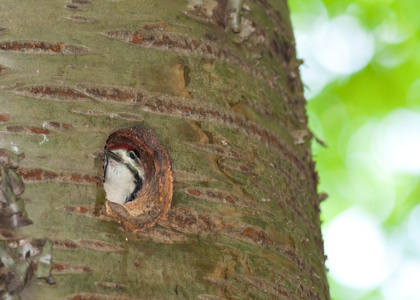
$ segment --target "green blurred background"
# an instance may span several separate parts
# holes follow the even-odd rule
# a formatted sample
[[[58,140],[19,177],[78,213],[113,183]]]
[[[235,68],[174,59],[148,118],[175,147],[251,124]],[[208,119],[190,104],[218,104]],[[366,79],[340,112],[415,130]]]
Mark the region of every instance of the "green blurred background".
[[[298,57],[305,61],[300,70],[306,88],[305,93],[310,127],[317,138],[326,143],[326,148],[317,142],[313,143],[313,152],[320,178],[319,192],[325,192],[330,196],[322,204],[322,219],[330,287],[332,299],[420,299],[420,51],[420,0],[360,0],[356,1],[340,0],[289,0],[297,45]]]

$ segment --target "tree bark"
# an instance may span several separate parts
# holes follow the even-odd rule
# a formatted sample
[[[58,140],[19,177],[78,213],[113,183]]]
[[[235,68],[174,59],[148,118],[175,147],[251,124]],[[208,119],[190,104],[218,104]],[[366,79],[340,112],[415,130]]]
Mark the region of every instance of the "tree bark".
[[[52,242],[52,272],[55,284],[51,285],[32,277],[20,294],[25,299],[329,299],[320,226],[316,175],[310,152],[311,135],[308,129],[290,19],[286,1],[249,0],[242,5],[241,1],[210,0],[170,1],[104,0],[27,1],[2,1],[0,12],[0,108],[0,147],[23,153],[16,172],[25,182],[25,209],[32,224],[10,232],[2,231],[3,246],[14,240],[40,241],[46,238]],[[103,147],[108,136],[117,129],[138,124],[155,132],[171,158],[175,181],[173,201],[166,220],[160,220],[153,228],[137,233],[126,231],[104,212],[104,195],[102,185]],[[40,267],[34,253],[35,270]]]

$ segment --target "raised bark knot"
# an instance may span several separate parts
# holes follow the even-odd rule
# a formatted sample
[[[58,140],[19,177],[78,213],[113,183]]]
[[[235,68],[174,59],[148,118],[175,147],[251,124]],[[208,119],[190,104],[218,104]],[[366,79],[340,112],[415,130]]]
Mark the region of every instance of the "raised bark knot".
[[[136,232],[153,226],[160,219],[166,219],[168,211],[171,205],[173,192],[173,176],[170,159],[166,150],[153,131],[138,126],[121,129],[111,134],[106,141],[104,161],[104,188],[106,196],[106,211],[128,230]]]

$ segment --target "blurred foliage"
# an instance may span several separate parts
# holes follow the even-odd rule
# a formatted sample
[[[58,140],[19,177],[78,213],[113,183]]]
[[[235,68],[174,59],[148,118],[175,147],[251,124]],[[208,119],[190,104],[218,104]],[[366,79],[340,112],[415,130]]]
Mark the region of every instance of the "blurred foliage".
[[[320,89],[314,83],[305,81],[305,75],[301,68],[303,80],[307,87],[306,95],[308,100],[307,107],[310,127],[316,136],[327,144],[327,148],[314,141],[313,152],[320,178],[319,192],[328,192],[329,197],[322,205],[322,218],[325,228],[341,213],[351,207],[358,207],[368,212],[380,226],[390,246],[394,243],[400,244],[402,257],[412,245],[404,243],[404,231],[409,214],[420,202],[419,169],[408,171],[391,165],[392,155],[386,154],[389,148],[400,146],[405,141],[396,134],[392,143],[383,143],[392,130],[391,122],[394,115],[404,115],[412,112],[420,116],[420,30],[420,0],[288,0],[297,37],[298,56],[302,53],[308,53],[300,48],[300,36],[310,32],[316,24],[330,20],[342,15],[355,17],[368,36],[374,39],[374,52],[369,62],[361,69],[349,74],[330,74],[330,80]],[[384,290],[385,282],[362,293],[358,296],[354,296],[356,289],[338,283],[330,277],[331,292],[333,299],[392,299]],[[406,123],[407,132],[412,132],[412,139],[420,142],[420,128],[408,128],[412,125]],[[398,299],[420,299],[420,295],[412,294]],[[410,259],[420,260],[420,255],[411,251]],[[318,41],[316,36],[309,36],[315,46]],[[408,142],[407,147],[415,147],[420,143]],[[420,161],[414,156],[405,158],[410,159]],[[307,62],[307,57],[303,56],[302,59]],[[312,89],[320,92],[311,93]],[[404,134],[405,127],[401,127]],[[324,14],[324,19],[319,17]]]

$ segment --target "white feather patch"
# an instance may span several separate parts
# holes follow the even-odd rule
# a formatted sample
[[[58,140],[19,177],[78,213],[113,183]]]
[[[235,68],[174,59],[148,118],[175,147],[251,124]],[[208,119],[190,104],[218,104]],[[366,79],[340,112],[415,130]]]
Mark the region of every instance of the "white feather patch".
[[[107,200],[113,202],[123,205],[128,196],[134,191],[135,187],[135,179],[131,171],[125,165],[118,162],[112,159],[109,159],[105,177],[104,188],[106,195]]]

